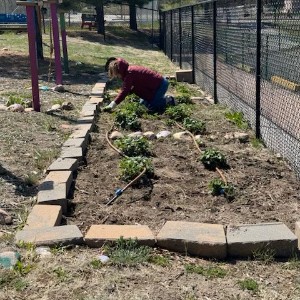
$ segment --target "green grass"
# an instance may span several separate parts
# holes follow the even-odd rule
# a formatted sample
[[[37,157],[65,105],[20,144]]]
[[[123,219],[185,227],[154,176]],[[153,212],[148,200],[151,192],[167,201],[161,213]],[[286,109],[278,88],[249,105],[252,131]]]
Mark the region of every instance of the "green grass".
[[[238,283],[242,290],[248,290],[254,292],[252,293],[257,293],[259,290],[259,286],[257,282],[253,279],[252,278],[248,278],[243,280],[238,281]]]
[[[225,277],[227,273],[225,269],[218,267],[220,266],[203,266],[192,264],[188,264],[184,266],[187,273],[194,273],[202,275],[209,279],[216,278],[223,278]]]

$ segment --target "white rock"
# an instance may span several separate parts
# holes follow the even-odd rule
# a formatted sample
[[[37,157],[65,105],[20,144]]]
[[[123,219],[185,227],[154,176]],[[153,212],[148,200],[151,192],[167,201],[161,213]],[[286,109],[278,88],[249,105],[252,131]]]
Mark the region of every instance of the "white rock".
[[[139,131],[137,132],[135,132],[128,134],[128,137],[134,137],[132,138],[136,137],[140,137],[143,136],[143,133]]]
[[[60,110],[61,109],[61,105],[59,104],[54,104],[51,108],[51,110]]]
[[[9,106],[8,109],[9,111],[16,112],[24,112],[25,109],[24,108],[21,104],[13,104]]]
[[[117,131],[113,131],[110,135],[110,139],[113,140],[119,139],[124,137],[124,136],[121,132]]]
[[[233,140],[234,138],[234,134],[232,133],[228,133],[223,137],[227,140]]]
[[[235,132],[234,134],[234,138],[238,139],[240,142],[244,143],[249,141],[249,135],[246,133]]]
[[[178,132],[173,134],[173,138],[180,140],[191,140],[192,138],[188,132],[186,131],[182,131],[184,132]]]
[[[167,137],[172,133],[170,131],[164,130],[165,131],[160,131],[162,132],[157,133],[156,137],[159,138],[163,138]]]
[[[148,132],[144,132],[143,135],[144,136],[148,139],[151,140],[153,140],[157,138],[154,132],[150,131],[146,131]]]
[[[2,104],[0,106],[0,111],[5,111],[9,108],[8,107]]]

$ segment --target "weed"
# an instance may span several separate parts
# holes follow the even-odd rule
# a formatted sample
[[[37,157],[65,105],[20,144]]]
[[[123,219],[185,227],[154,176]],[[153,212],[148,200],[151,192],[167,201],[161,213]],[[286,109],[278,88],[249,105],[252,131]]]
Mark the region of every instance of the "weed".
[[[179,105],[167,107],[166,111],[165,112],[167,116],[176,121],[182,121],[186,118],[190,116],[191,112],[191,110],[189,106],[185,104],[179,104]]]
[[[28,100],[24,99],[24,96],[18,95],[11,95],[10,94],[9,99],[6,103],[6,106],[10,107],[8,106],[15,104],[19,104],[25,107],[29,107],[31,102],[29,101],[31,100]]]
[[[251,141],[250,142],[252,146],[253,147],[257,149],[263,148],[264,146],[264,144],[262,140],[261,139],[253,138],[249,140]]]
[[[176,102],[179,104],[193,104],[193,100],[192,102],[190,94],[182,94],[180,95],[176,95]]]
[[[211,170],[215,170],[217,167],[220,168],[226,167],[227,165],[226,159],[224,155],[219,150],[215,149],[206,149],[200,158],[201,161],[207,169]]]
[[[275,253],[275,251],[276,250],[265,247],[263,248],[261,248],[254,251],[253,252],[252,254],[254,259],[257,260],[261,261],[265,264],[269,264],[274,261]]]
[[[30,242],[20,241],[17,243],[17,247],[21,249],[25,249],[25,250],[30,252],[34,250],[37,247],[32,243]]]
[[[21,261],[17,261],[14,267],[14,270],[19,274],[22,276],[24,276],[28,274],[31,270],[33,267],[33,265],[27,264],[25,264]]]
[[[95,269],[98,269],[102,267],[103,265],[103,263],[98,259],[94,259],[90,262],[91,266]]]
[[[284,266],[285,269],[293,270],[297,270],[298,268],[300,271],[300,260],[297,254],[294,254],[288,261]]]
[[[204,122],[188,117],[184,119],[183,122],[184,127],[189,131],[194,134],[202,134],[206,131],[206,127]]]
[[[217,266],[211,266],[205,267],[193,264],[189,264],[184,266],[187,273],[194,273],[202,275],[209,279],[214,278],[224,278],[226,275],[226,270],[223,269]]]
[[[25,175],[24,178],[24,183],[28,185],[29,186],[33,186],[37,184],[39,180],[39,176],[38,173],[34,172],[32,172],[30,173]]]
[[[153,168],[151,160],[149,158],[141,157],[143,156],[139,156],[137,157],[123,158],[120,162],[120,166],[121,178],[125,181],[127,182],[134,179],[136,177],[142,172],[145,167],[146,169],[146,173],[149,177],[153,176]]]
[[[9,286],[13,280],[15,280],[18,276],[18,274],[12,270],[10,270],[0,269],[0,289],[1,289],[6,286]]]
[[[246,278],[246,279],[238,281],[238,283],[241,288],[241,289],[246,290],[253,291],[251,292],[257,293],[259,289],[259,285],[258,284],[254,279],[250,278]]]
[[[117,139],[114,143],[125,155],[133,157],[134,156],[146,156],[150,154],[149,146],[150,148],[149,141],[144,137],[123,137],[125,138]]]
[[[226,119],[230,121],[235,124],[238,128],[243,129],[247,129],[249,127],[247,122],[244,118],[244,116],[242,112],[226,112],[225,115]]]
[[[54,99],[52,102],[53,105],[60,104],[58,105],[62,105],[64,103],[64,99]]]
[[[34,155],[35,165],[38,169],[43,171],[53,160],[58,154],[58,150],[56,149],[49,149],[45,150],[39,150],[41,151],[36,150]]]
[[[125,239],[122,237],[118,240],[114,246],[108,246],[106,250],[107,255],[110,257],[110,263],[115,265],[122,266],[126,265],[129,266],[133,266],[144,263],[148,262],[151,252],[151,247],[138,245],[137,240],[131,239]]]
[[[170,265],[170,258],[167,256],[157,255],[153,255],[149,257],[149,262],[159,266],[166,267]]]
[[[59,280],[61,281],[65,281],[67,279],[68,275],[65,269],[61,267],[56,267],[58,268],[53,269],[53,271],[56,275]]]
[[[185,85],[181,83],[177,83],[177,85],[175,87],[176,93],[180,94],[184,94],[186,95],[191,96],[191,93],[188,87]],[[176,98],[177,100],[177,97]]]

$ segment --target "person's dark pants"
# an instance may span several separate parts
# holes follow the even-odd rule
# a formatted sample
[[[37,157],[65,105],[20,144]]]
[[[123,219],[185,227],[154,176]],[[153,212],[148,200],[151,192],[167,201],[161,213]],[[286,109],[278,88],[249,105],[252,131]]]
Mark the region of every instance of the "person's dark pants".
[[[156,92],[154,97],[152,101],[150,101],[150,102],[143,99],[140,100],[140,103],[146,106],[150,111],[159,112],[163,112],[166,108],[166,104],[165,93],[166,93],[168,89],[169,83],[167,79],[163,78],[163,80],[160,86]]]

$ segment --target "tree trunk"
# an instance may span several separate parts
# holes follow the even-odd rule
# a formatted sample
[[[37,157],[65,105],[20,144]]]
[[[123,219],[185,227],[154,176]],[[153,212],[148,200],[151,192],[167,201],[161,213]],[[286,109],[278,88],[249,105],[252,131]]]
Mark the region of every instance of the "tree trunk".
[[[104,12],[104,8],[102,3],[95,7],[97,18],[96,16],[97,24],[97,33],[105,35],[105,29]]]
[[[136,10],[136,6],[134,4],[130,4],[129,6],[130,14],[130,29],[137,31],[137,27]]]

